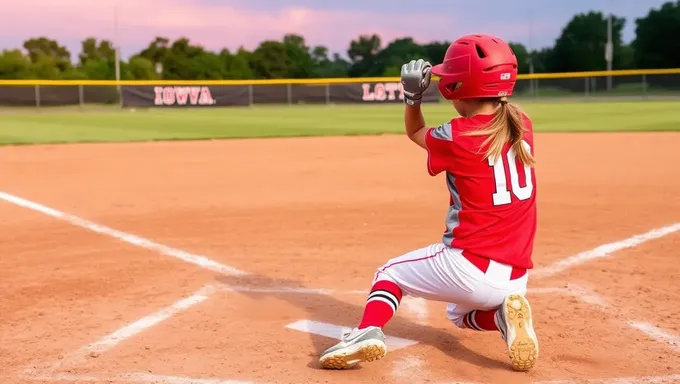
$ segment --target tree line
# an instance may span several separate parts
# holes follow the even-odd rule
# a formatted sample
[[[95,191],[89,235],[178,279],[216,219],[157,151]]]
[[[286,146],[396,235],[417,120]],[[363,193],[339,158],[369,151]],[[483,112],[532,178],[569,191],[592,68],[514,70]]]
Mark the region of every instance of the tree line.
[[[409,36],[385,43],[378,35],[361,36],[350,42],[345,59],[339,54],[330,54],[326,46],[309,46],[302,35],[288,34],[279,41],[263,41],[252,51],[241,48],[234,52],[224,49],[218,52],[213,52],[193,43],[187,38],[180,38],[174,41],[164,37],[157,37],[143,50],[120,62],[121,79],[130,80],[166,79],[171,80],[316,78],[335,77],[397,76],[403,63],[414,58],[424,58],[435,64],[441,61],[450,42],[441,40],[419,45]],[[75,63],[68,49],[49,37],[37,37],[26,40],[21,49],[3,50],[0,56],[0,79],[87,79],[106,80],[115,78],[115,50],[112,42],[91,37],[83,40]],[[593,11],[575,15],[564,27],[552,47],[530,51],[520,42],[510,42],[518,58],[520,73],[540,73],[606,70],[605,45],[607,38],[607,16],[600,12]],[[613,69],[678,68],[680,64],[680,0],[663,4],[659,9],[650,9],[647,15],[635,20],[635,39],[627,45],[622,40],[622,32],[626,23],[624,18],[612,16]]]

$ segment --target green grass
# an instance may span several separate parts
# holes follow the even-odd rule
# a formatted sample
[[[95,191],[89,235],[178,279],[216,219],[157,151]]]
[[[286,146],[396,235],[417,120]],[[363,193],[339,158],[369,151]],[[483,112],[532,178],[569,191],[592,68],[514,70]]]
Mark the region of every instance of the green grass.
[[[403,105],[324,106],[259,106],[248,108],[135,110],[106,109],[81,111],[71,108],[22,109],[0,110],[0,144],[13,144],[124,141],[211,139],[228,138],[382,134],[403,132]],[[520,104],[532,117],[536,131],[545,132],[606,131],[680,131],[680,101],[622,101],[618,102],[525,102]],[[428,125],[437,125],[449,120],[455,113],[452,107],[445,103],[423,106]]]

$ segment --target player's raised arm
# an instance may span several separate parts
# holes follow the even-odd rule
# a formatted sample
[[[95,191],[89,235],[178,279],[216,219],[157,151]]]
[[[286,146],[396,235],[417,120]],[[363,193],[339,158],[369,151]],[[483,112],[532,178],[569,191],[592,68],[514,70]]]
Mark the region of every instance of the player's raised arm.
[[[404,118],[405,130],[409,138],[421,147],[426,148],[425,137],[427,130],[426,124],[421,109],[421,103],[423,94],[430,84],[431,78],[431,63],[420,59],[418,60],[413,60],[408,63],[403,65],[401,71],[401,82],[404,90],[405,108]]]

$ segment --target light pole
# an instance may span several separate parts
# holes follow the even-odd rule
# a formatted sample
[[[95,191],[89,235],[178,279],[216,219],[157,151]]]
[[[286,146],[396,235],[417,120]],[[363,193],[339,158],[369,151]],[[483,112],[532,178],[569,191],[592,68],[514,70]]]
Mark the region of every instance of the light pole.
[[[607,66],[607,70],[608,72],[612,71],[613,53],[612,30],[612,14],[610,13],[607,20],[607,40],[605,48],[605,58]],[[611,74],[607,74],[607,90],[611,92],[612,86],[612,78]]]
[[[118,42],[118,21],[119,5],[118,1],[114,6],[114,42],[113,40],[115,59],[115,79],[118,84],[120,81],[120,50]],[[120,86],[121,85],[117,84],[117,88],[120,93]]]
[[[534,73],[533,49],[533,8],[534,7],[530,6],[529,11],[529,47],[527,48],[528,52],[529,60],[529,73],[532,74]],[[535,88],[535,80],[532,78],[530,78],[530,93],[532,97],[535,96],[536,91]]]

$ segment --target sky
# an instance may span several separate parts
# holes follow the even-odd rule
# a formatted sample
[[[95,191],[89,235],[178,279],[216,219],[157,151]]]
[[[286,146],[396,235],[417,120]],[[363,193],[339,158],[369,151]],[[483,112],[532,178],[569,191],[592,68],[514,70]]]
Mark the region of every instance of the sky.
[[[260,41],[269,39],[280,40],[285,33],[303,34],[309,45],[326,45],[330,51],[345,54],[351,40],[362,34],[379,33],[384,45],[395,38],[411,36],[418,42],[453,40],[466,33],[491,33],[509,41],[520,42],[533,49],[551,46],[573,14],[595,10],[627,18],[623,41],[634,39],[635,19],[646,15],[651,8],[657,8],[667,0],[410,0],[135,0],[3,0],[0,18],[0,50],[20,48],[26,38],[44,36],[56,39],[70,49],[74,58],[80,50],[80,41],[88,37],[106,38],[118,42],[123,58],[138,52],[158,35],[174,39],[185,36],[195,43],[216,51],[227,48],[233,51],[242,46],[252,51]]]

